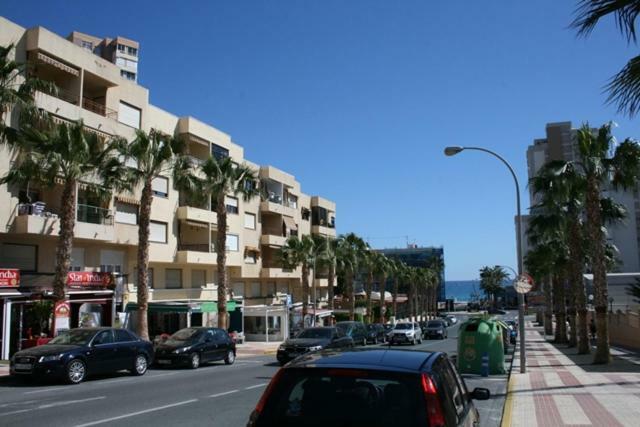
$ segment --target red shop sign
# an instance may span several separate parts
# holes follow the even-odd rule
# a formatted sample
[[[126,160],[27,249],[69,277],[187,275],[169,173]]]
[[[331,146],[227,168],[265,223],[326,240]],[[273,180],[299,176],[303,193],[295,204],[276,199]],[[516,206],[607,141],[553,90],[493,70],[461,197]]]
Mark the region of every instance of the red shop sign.
[[[0,288],[5,287],[18,287],[20,282],[20,270],[16,269],[0,269]]]
[[[69,272],[67,278],[67,286],[71,288],[99,288],[110,287],[113,283],[113,277],[112,273],[104,272]]]

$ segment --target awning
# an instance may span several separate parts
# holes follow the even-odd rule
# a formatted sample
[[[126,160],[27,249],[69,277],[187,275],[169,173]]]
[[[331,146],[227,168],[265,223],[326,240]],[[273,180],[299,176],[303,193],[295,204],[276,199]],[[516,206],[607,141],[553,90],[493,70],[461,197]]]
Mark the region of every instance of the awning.
[[[213,301],[205,301],[203,302],[154,302],[148,303],[148,312],[163,313],[204,313],[217,312],[217,302]],[[128,303],[125,310],[128,312],[138,311],[138,307],[137,303]],[[236,301],[227,301],[227,311],[230,312],[236,309]]]
[[[63,63],[43,53],[39,52],[38,51],[37,56],[38,61],[48,64],[63,71],[75,76],[79,76],[79,72],[78,70]]]
[[[298,230],[297,226],[293,218],[285,216],[283,216],[283,221],[285,226],[290,230]]]
[[[190,226],[202,228],[210,228],[209,223],[202,222],[190,220],[185,220],[184,222],[188,225]]]
[[[83,129],[88,132],[93,133],[102,138],[107,139],[111,138],[112,136],[111,134],[89,127],[85,125]],[[74,122],[69,120],[64,119],[55,115],[51,114],[50,116],[53,121],[58,124],[63,124],[70,125],[74,124]]]
[[[245,246],[245,252],[247,253],[251,252],[260,253],[260,249],[256,247],[250,246]]]
[[[116,201],[119,202],[127,204],[139,206],[140,204],[140,200],[131,197],[127,197],[119,195],[115,197]]]

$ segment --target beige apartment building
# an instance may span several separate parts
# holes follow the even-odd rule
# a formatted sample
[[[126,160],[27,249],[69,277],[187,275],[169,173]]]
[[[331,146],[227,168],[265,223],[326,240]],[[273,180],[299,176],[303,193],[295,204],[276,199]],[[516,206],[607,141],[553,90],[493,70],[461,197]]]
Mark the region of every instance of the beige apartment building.
[[[227,254],[233,329],[244,330],[247,339],[280,340],[286,336],[291,320],[296,317],[295,303],[301,301],[301,272],[282,269],[277,260],[277,251],[291,235],[315,234],[335,237],[335,204],[323,197],[305,195],[294,176],[271,166],[260,166],[247,160],[243,148],[232,141],[229,135],[192,117],[178,117],[149,103],[149,91],[123,72],[118,58],[132,53],[138,53],[139,44],[124,38],[102,39],[75,32],[66,39],[41,27],[26,29],[0,16],[0,45],[16,44],[16,61],[29,63],[29,70],[41,79],[53,82],[61,89],[57,96],[37,92],[36,103],[61,123],[82,119],[87,130],[106,138],[117,135],[132,140],[138,128],[148,132],[153,129],[187,138],[188,152],[197,162],[212,156],[230,156],[235,162],[248,164],[258,172],[266,196],[246,202],[227,196],[228,223]],[[159,176],[153,182],[154,195],[151,214],[150,275],[150,334],[169,333],[188,325],[208,325],[216,323],[216,215],[209,204],[199,205],[174,189],[169,176]],[[68,284],[72,328],[88,319],[105,325],[120,320],[135,322],[137,225],[139,194],[116,194],[106,203],[93,200],[79,183],[77,218],[71,269],[77,272],[115,273],[115,286],[101,286],[95,282],[99,274],[76,275]],[[20,272],[18,283],[5,284],[0,277],[0,305],[3,328],[2,356],[6,357],[16,339],[16,318],[28,305],[49,295],[53,275],[61,188],[12,188],[0,185],[0,273]],[[0,150],[0,175],[5,175],[13,160],[5,147]],[[315,278],[319,301],[327,302],[327,278]],[[135,46],[135,51],[127,51],[127,46]]]

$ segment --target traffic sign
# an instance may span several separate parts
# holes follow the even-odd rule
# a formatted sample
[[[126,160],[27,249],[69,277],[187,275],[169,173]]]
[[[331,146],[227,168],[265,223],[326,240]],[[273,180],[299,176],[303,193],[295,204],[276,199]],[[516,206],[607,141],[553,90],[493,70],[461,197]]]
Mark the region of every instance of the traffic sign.
[[[532,277],[525,273],[517,277],[513,285],[517,293],[525,294],[531,291],[533,287],[533,281]]]

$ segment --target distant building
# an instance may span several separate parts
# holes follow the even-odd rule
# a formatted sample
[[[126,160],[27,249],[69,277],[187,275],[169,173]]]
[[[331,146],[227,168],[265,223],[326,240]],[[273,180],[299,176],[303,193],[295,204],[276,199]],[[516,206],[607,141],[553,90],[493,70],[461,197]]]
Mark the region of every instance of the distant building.
[[[443,247],[419,247],[415,245],[410,245],[406,248],[384,249],[378,250],[389,258],[399,260],[412,267],[426,267],[435,259],[439,258],[442,262],[443,267],[440,278],[440,285],[438,291],[438,301],[442,302],[446,301],[444,267],[444,251]]]
[[[138,71],[139,43],[135,41],[122,37],[118,36],[114,39],[108,38],[101,38],[75,31],[66,38],[71,42],[111,62],[120,68],[120,76],[126,79],[137,82]]]

